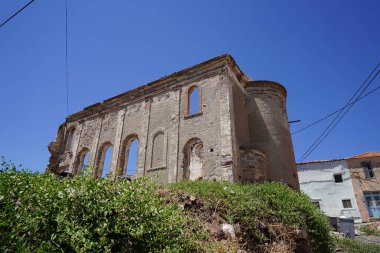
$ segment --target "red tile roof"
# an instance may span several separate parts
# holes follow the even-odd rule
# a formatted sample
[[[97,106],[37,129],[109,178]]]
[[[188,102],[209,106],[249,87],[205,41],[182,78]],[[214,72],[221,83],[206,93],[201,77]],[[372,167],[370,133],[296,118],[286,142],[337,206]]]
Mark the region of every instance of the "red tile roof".
[[[331,159],[329,160],[319,160],[309,161],[297,163],[297,165],[306,164],[310,164],[323,163],[328,162],[341,161],[346,159]]]
[[[364,153],[350,157],[345,158],[347,159],[354,159],[365,158],[380,157],[380,152],[367,152],[365,153]]]

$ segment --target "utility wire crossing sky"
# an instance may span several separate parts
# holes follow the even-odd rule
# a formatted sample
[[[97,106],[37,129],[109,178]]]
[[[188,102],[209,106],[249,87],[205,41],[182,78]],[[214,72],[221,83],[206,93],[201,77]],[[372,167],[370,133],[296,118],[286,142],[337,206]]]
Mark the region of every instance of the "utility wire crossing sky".
[[[373,70],[370,74],[362,84],[357,90],[354,95],[350,98],[341,111],[340,109],[339,112],[331,122],[325,129],[322,133],[306,151],[301,157],[299,161],[300,162],[304,161],[322,142],[331,132],[348,112],[352,107],[355,103],[367,95],[369,94],[367,93],[366,95],[362,96],[362,95],[367,89],[373,81],[378,75],[380,71],[379,69],[380,63],[373,69]],[[363,88],[364,84],[366,86]]]

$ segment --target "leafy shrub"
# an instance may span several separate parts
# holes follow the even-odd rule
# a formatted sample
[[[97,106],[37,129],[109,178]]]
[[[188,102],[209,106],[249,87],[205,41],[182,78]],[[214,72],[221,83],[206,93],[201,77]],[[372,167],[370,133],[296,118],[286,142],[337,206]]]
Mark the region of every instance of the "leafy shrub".
[[[281,183],[241,184],[227,182],[193,181],[183,181],[181,182],[169,185],[171,189],[189,193],[203,199],[205,207],[219,213],[223,219],[231,224],[239,224],[241,229],[242,239],[245,249],[250,251],[260,249],[261,245],[269,244],[275,242],[273,245],[279,245],[277,239],[282,236],[287,240],[287,244],[292,243],[292,239],[296,239],[295,233],[303,229],[307,230],[311,245],[315,252],[333,252],[334,244],[330,235],[330,227],[326,217],[312,204],[307,196],[301,193],[296,192],[287,186]],[[288,248],[289,252],[293,250]]]
[[[122,181],[113,182],[106,179],[96,180],[90,177],[80,177],[60,179],[49,173],[39,174],[23,171],[16,171],[16,167],[3,161],[0,176],[0,252],[7,252],[142,252],[197,252],[199,247],[195,242],[199,236],[192,231],[193,222],[181,213],[177,206],[165,203],[157,194],[155,186],[144,178],[132,182]]]

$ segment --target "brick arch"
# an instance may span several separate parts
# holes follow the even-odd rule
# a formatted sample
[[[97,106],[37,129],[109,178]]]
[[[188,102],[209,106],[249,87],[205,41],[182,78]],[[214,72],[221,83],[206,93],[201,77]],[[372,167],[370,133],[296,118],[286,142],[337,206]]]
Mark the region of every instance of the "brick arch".
[[[201,139],[196,137],[194,137],[187,141],[187,142],[184,146],[183,150],[182,173],[182,179],[188,179],[193,180],[202,179],[204,175],[203,174],[203,159],[204,161],[203,152],[203,143]]]

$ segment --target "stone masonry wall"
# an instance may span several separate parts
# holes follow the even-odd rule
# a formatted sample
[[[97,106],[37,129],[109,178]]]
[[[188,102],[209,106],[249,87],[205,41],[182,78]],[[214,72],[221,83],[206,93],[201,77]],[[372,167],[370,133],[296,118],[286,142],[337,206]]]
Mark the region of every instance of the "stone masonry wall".
[[[287,120],[284,98],[279,103],[271,103],[270,106],[278,107],[267,110],[266,114],[273,112],[283,114],[281,121],[274,121],[269,117],[265,124],[281,124],[281,126],[265,126],[274,129],[283,129],[280,135],[270,136],[270,131],[256,132],[257,123],[251,115],[261,115],[258,111],[252,114],[252,110],[261,110],[260,106],[252,107],[253,99],[248,99],[249,93],[246,88],[247,83],[250,90],[254,89],[250,80],[238,67],[230,55],[223,55],[160,79],[149,84],[88,107],[83,110],[68,117],[65,123],[60,126],[56,140],[48,146],[51,154],[49,170],[57,174],[66,173],[77,175],[81,174],[84,157],[89,154],[88,164],[94,167],[96,177],[101,178],[105,151],[112,147],[112,154],[109,174],[114,178],[126,175],[125,168],[128,158],[129,147],[133,141],[138,140],[137,164],[135,177],[145,176],[152,177],[159,183],[173,182],[186,179],[260,181],[267,180],[281,180],[296,188],[293,168],[294,156],[289,132],[286,128]],[[199,110],[197,113],[190,114],[189,105],[189,94],[197,88]],[[270,143],[261,143],[255,145],[252,133],[267,139],[276,138],[276,148]],[[283,164],[275,170],[269,170],[278,156]],[[287,154],[280,154],[279,149],[288,149]],[[106,170],[109,165],[104,165]]]

